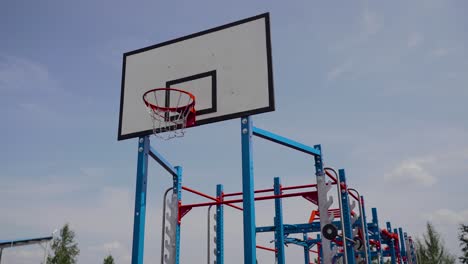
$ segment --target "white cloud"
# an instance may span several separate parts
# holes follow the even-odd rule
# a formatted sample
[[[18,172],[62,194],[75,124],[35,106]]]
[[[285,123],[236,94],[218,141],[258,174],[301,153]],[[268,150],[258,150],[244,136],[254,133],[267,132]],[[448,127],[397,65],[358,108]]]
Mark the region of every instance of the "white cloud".
[[[331,80],[335,80],[344,74],[349,73],[350,73],[353,65],[351,61],[347,61],[334,67],[328,72],[327,77],[329,81]]]
[[[430,54],[433,57],[442,57],[448,54],[449,52],[449,50],[445,48],[438,48],[433,50],[432,50]]]
[[[90,250],[106,252],[104,253],[110,253],[114,250],[117,250],[122,248],[123,247],[121,243],[118,241],[111,241],[97,246],[93,246],[89,247]]]
[[[408,37],[407,44],[408,48],[414,48],[421,45],[424,40],[424,36],[420,33],[418,32],[413,32],[415,33],[411,33]]]
[[[468,209],[457,211],[450,210],[450,209],[443,208],[435,211],[428,215],[427,216],[428,219],[436,223],[443,224],[457,225],[458,224],[468,222]]]
[[[364,33],[367,35],[372,35],[378,33],[381,29],[383,25],[382,20],[382,18],[378,16],[375,12],[370,11],[368,7],[366,7],[362,15],[362,20],[364,29]]]
[[[433,159],[413,159],[411,160],[404,160],[394,168],[391,172],[384,175],[385,181],[390,182],[404,184],[415,184],[425,186],[431,186],[437,182],[437,178],[430,174],[425,165],[433,162]]]

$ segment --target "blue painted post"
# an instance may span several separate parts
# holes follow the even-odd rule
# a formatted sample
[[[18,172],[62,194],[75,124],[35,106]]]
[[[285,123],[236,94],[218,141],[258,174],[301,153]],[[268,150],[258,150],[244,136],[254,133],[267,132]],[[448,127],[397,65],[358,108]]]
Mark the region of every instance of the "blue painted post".
[[[391,238],[389,246],[391,258],[391,264],[397,264],[396,257],[395,249],[394,244],[394,240],[392,239]],[[386,222],[387,230],[388,231],[391,233],[392,233],[391,227],[391,223],[390,222]]]
[[[219,264],[224,264],[224,209],[222,204],[218,204],[217,206],[216,204],[216,250],[217,248],[216,255],[216,263]],[[217,198],[219,201],[223,201],[223,185],[219,184],[217,186]]]
[[[340,220],[344,222],[344,229],[346,230],[342,230],[345,237],[343,237],[343,242],[346,247],[346,254],[347,252],[346,261],[347,264],[355,264],[355,257],[354,246],[349,240],[353,241],[352,233],[353,234],[351,222],[351,214],[349,206],[349,200],[347,187],[344,188],[342,188],[341,195],[343,217],[344,218]],[[346,184],[345,169],[339,169],[339,175],[341,183]]]
[[[418,264],[419,262],[418,255],[417,257],[417,252],[415,247],[411,236],[407,239],[409,239],[409,244],[410,246],[412,259],[413,263]]]
[[[372,208],[372,221],[374,225],[376,228],[376,234],[378,241],[379,242],[381,246],[379,250],[378,251],[380,262],[380,264],[384,264],[384,261],[382,247],[382,238],[380,232],[380,228],[378,219],[377,208]]]
[[[241,134],[242,156],[242,173],[243,195],[243,217],[244,239],[244,264],[256,264],[256,240],[254,194],[254,183],[253,164],[252,141],[252,130],[253,126],[251,117],[248,116],[241,118]]]
[[[365,242],[367,246],[367,252],[368,258],[367,263],[371,264],[372,263],[371,256],[370,248],[369,239],[368,227],[367,222],[365,208],[364,196],[361,196],[362,210],[362,216],[364,220],[365,225],[364,226],[364,236]]]
[[[320,230],[324,229],[324,226],[330,223],[330,219],[327,218],[329,206],[331,205],[330,201],[331,201],[327,193],[328,191],[326,184],[327,180],[326,179],[323,163],[323,153],[321,149],[321,145],[315,145],[314,148],[320,152],[320,155],[315,155],[314,157],[317,187],[318,197],[318,206],[319,212],[322,217],[320,217]],[[324,237],[321,241],[321,258],[325,264],[332,261],[333,256],[331,241]]]
[[[143,264],[144,248],[145,222],[146,208],[147,175],[148,163],[148,154],[150,143],[149,136],[139,137],[138,150],[137,172],[136,179],[135,203],[134,214],[133,238],[132,251],[132,264]]]
[[[304,246],[304,263],[306,264],[310,264],[310,257],[309,248],[308,246]],[[308,240],[308,237],[307,233],[303,233],[303,240],[306,241]]]
[[[394,241],[395,248],[396,254],[396,260],[398,264],[402,264],[401,249],[399,241],[400,241],[398,238],[398,241]],[[398,236],[398,231],[395,227],[392,232]]]
[[[285,264],[285,260],[284,237],[283,217],[282,212],[282,202],[281,198],[275,198],[275,235],[275,247],[277,250],[276,255],[278,264]],[[282,192],[281,189],[280,180],[277,176],[274,179],[274,194],[279,196]]]
[[[173,183],[174,193],[177,193],[177,201],[181,202],[182,194],[182,176],[183,168],[179,166],[175,166],[175,171],[176,169],[177,175],[173,177]],[[176,241],[175,239],[176,247],[176,264],[180,264],[180,222],[179,220],[176,226]],[[180,219],[180,215],[177,215],[178,219]]]
[[[405,241],[405,237],[404,237],[402,227],[398,228],[399,233],[400,249],[402,261],[405,264],[407,264],[408,263],[406,249]]]

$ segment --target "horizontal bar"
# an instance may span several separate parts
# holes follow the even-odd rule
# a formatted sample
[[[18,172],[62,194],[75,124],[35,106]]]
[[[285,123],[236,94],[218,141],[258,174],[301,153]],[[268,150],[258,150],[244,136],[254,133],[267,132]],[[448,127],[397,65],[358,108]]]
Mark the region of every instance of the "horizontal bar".
[[[149,154],[149,155],[165,169],[171,174],[176,177],[177,177],[177,173],[174,167],[159,153],[151,146],[150,145]]]
[[[261,193],[268,192],[272,192],[275,190],[272,188],[268,189],[265,189],[255,190],[254,193]],[[240,192],[236,192],[238,193],[230,193],[222,195],[225,197],[234,196],[242,195],[244,193]]]
[[[281,190],[288,190],[297,189],[306,188],[317,187],[317,184],[310,184],[306,185],[300,185],[294,186],[282,187]]]
[[[239,203],[243,202],[243,199],[235,199],[233,200],[228,200],[212,202],[193,204],[189,204],[183,205],[181,206],[194,208],[195,207],[201,207],[213,205],[226,204]],[[309,192],[302,192],[298,193],[285,194],[277,195],[273,195],[267,196],[255,197],[254,201],[269,200],[269,199],[282,198],[295,197],[305,195],[311,193]]]
[[[212,200],[218,202],[218,199],[216,198],[198,191],[187,187],[186,186],[182,186],[182,189],[187,191],[201,196]],[[235,205],[230,204],[226,204],[226,205],[239,210],[242,211],[244,210],[242,208]]]
[[[270,248],[262,246],[256,245],[256,248],[268,251],[276,252],[277,250],[273,248]]]
[[[282,187],[281,190],[290,190],[294,189],[307,188],[315,187],[318,185],[316,184],[309,184],[307,185],[302,185],[294,186]],[[272,192],[275,190],[272,188],[270,189],[265,189],[255,190],[254,193],[261,193],[268,192]],[[237,193],[231,193],[225,194],[222,196],[226,197],[242,195],[244,193],[240,192],[235,192]]]
[[[318,222],[312,222],[314,223],[300,224],[284,224],[284,233],[286,234],[303,233],[316,232],[320,231],[320,223]],[[275,226],[267,226],[263,227],[257,227],[256,230],[257,233],[267,232],[271,232],[275,231]]]
[[[308,146],[298,142],[270,132],[256,127],[253,127],[253,135],[257,136],[264,139],[268,140],[293,149],[315,156],[320,156],[321,154],[320,150]]]

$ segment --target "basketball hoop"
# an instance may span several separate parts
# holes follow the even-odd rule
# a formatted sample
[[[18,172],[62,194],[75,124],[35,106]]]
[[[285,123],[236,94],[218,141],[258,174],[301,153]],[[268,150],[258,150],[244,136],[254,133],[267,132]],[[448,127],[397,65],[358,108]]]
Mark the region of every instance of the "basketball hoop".
[[[153,123],[153,133],[158,137],[167,140],[177,137],[183,137],[185,132],[185,128],[195,125],[195,96],[187,91],[173,88],[155,88],[144,93],[143,100]]]

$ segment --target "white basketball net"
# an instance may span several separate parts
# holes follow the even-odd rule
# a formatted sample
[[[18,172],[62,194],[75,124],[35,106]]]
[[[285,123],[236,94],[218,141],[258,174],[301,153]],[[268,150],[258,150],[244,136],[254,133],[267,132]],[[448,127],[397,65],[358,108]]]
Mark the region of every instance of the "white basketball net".
[[[178,137],[184,137],[186,127],[193,125],[195,116],[194,104],[195,104],[193,95],[177,89],[161,88],[152,90],[146,93],[143,98],[147,109],[153,124],[153,132],[156,137],[166,140]]]

